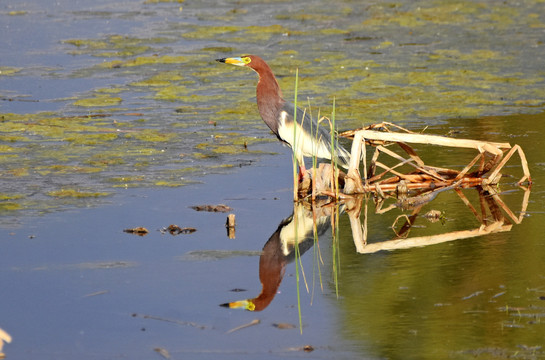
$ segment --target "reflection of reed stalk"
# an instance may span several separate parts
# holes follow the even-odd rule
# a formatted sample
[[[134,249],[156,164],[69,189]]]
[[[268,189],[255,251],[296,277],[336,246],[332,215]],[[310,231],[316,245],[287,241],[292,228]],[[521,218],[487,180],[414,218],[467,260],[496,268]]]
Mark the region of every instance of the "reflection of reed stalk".
[[[298,84],[298,68],[296,71],[294,97],[294,106],[293,123],[294,133],[292,150],[293,154],[293,181],[294,201],[298,201],[298,172],[297,147],[297,106]],[[296,207],[294,206],[293,220],[295,224],[295,235],[294,233],[295,241],[295,267],[297,300],[300,332],[302,333],[302,319],[301,302],[299,282],[299,268],[298,263],[302,262],[299,249],[298,218],[298,211],[295,211]],[[304,116],[302,120],[304,120]]]
[[[310,137],[314,136],[312,163],[312,200],[314,201],[316,193],[315,184],[318,160],[316,155],[318,150],[319,138],[319,128],[320,124],[323,120],[327,120],[330,128],[331,156],[331,164],[333,168],[332,174],[333,178],[331,182],[337,199],[339,198],[339,191],[337,161],[336,157],[337,141],[335,134],[336,129],[335,122],[335,99],[334,97],[331,119],[324,117],[320,118],[318,113],[318,119],[315,130],[310,109],[310,99],[309,101],[310,131]],[[298,314],[300,331],[302,334],[302,316],[300,286],[300,270],[308,294],[309,289],[303,267],[299,246],[298,221],[299,223],[298,211],[294,210],[293,219],[295,226],[295,271]],[[293,177],[294,201],[298,202],[299,172],[300,167],[298,163],[297,150],[298,148],[297,127],[298,68],[296,69],[294,99],[294,133],[292,150],[293,154]],[[336,295],[338,298],[338,271],[340,267],[340,259],[338,238],[339,236],[339,207],[337,206],[331,215],[332,235],[332,261]],[[313,217],[313,231],[315,255],[315,259],[319,261],[318,265],[318,271],[320,286],[323,292],[323,284],[320,263],[323,263],[319,246],[318,232],[316,215],[312,205]],[[315,274],[315,268],[313,264],[313,292],[314,294]],[[302,129],[306,113],[305,108],[301,122]],[[301,174],[302,177],[307,174]],[[301,141],[305,141],[302,137]]]
[[[314,206],[312,206],[313,224],[313,238],[314,244],[313,249],[314,249],[313,272],[313,284],[312,288],[311,303],[314,296],[315,283],[316,279],[316,267],[318,271],[319,282],[322,292],[324,291],[323,286],[322,276],[320,264],[323,264],[323,260],[321,256],[321,250],[320,252],[318,233],[317,221],[316,210]]]
[[[335,292],[338,299],[339,294],[338,281],[338,275],[340,268],[340,261],[339,236],[339,208],[338,203],[331,215],[332,235],[332,261],[334,281],[335,287]]]

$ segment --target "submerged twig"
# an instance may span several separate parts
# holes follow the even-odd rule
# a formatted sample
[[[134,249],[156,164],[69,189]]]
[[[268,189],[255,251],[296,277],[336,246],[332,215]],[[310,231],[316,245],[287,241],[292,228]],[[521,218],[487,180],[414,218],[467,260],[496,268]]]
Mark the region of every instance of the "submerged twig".
[[[197,328],[203,330],[207,328],[208,328],[208,326],[200,324],[193,322],[186,321],[174,319],[165,318],[157,316],[142,314],[134,313],[133,312],[132,317],[139,317],[143,319],[149,319],[154,320],[171,323],[183,326],[188,326]]]
[[[241,325],[230,330],[225,333],[229,334],[239,330],[256,325],[257,325],[261,322],[260,321],[259,319],[254,319],[249,323]]]

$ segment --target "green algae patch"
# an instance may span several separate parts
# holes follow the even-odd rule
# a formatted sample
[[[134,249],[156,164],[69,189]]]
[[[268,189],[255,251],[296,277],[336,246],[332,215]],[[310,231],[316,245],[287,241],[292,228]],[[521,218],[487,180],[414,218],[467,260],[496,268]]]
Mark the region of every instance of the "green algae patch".
[[[122,97],[116,97],[105,94],[98,94],[94,97],[85,99],[81,99],[74,102],[74,106],[87,107],[106,107],[119,105],[122,101]]]
[[[211,47],[205,47],[201,49],[203,51],[217,53],[231,53],[235,51],[236,49],[233,47],[218,46],[215,46]]]
[[[106,88],[102,88],[94,90],[94,92],[102,94],[117,94],[122,92],[126,90],[125,88],[119,87],[110,87]]]
[[[162,151],[154,148],[140,148],[136,149],[133,149],[127,150],[126,154],[130,156],[139,156],[137,155],[150,156],[157,155],[163,153]],[[147,166],[149,164],[147,163],[143,163],[139,165]],[[136,167],[140,164],[136,163],[135,165]]]
[[[291,30],[283,26],[275,24],[277,25],[261,26],[235,26],[231,25],[223,26],[203,26],[195,27],[196,30],[187,32],[181,35],[185,38],[193,40],[199,40],[223,38],[223,39],[227,38],[231,41],[238,42],[254,42],[267,41],[274,35],[289,35],[302,34],[302,32]]]
[[[180,187],[185,185],[185,183],[181,182],[171,181],[167,181],[161,180],[163,181],[158,181],[154,184],[155,186],[164,187]]]
[[[288,20],[304,22],[325,22],[330,21],[332,22],[338,19],[335,16],[331,15],[320,14],[300,13],[289,13],[287,14],[280,14],[275,16],[276,19],[281,20]]]
[[[144,3],[145,4],[150,4],[167,3],[176,3],[180,4],[184,2],[186,0],[145,0]]]
[[[141,130],[125,134],[125,138],[130,139],[136,139],[141,141],[150,142],[166,142],[174,140],[178,135],[171,133],[166,133],[162,132],[152,129],[144,129],[146,130]]]
[[[116,140],[118,137],[118,133],[101,133],[97,134],[81,133],[72,133],[64,138],[64,140],[70,142],[75,145],[97,145]]]
[[[99,64],[96,68],[107,68],[111,69],[113,68],[132,67],[136,67],[148,65],[161,64],[181,64],[187,62],[187,58],[185,56],[181,56],[165,55],[161,56],[157,55],[153,55],[149,56],[140,56],[133,59],[127,60],[115,60]]]
[[[188,91],[189,91],[187,87],[182,85],[173,85],[169,83],[168,85],[161,88],[155,93],[154,98],[158,100],[171,101],[180,100],[183,96],[187,96]],[[197,96],[199,95],[194,95]]]
[[[75,189],[62,189],[48,192],[47,195],[58,198],[91,198],[102,197],[111,195],[110,193],[102,192],[90,192],[82,191]]]
[[[0,66],[0,76],[10,76],[15,74],[21,71],[22,70],[21,68],[4,66]]]
[[[7,145],[0,144],[0,153],[6,153],[15,151],[16,149],[11,146]]]
[[[198,28],[198,30],[190,31],[181,35],[184,37],[190,39],[205,39],[236,32],[241,30],[242,28],[238,26],[203,26]]]
[[[0,163],[5,170],[0,179],[17,182],[28,193],[36,193],[35,199],[51,204],[56,200],[45,195],[62,187],[84,186],[90,192],[116,187],[176,186],[211,170],[229,169],[236,160],[259,158],[256,144],[277,141],[259,117],[255,101],[256,74],[251,71],[216,63],[215,58],[254,51],[267,61],[276,75],[286,99],[293,99],[294,69],[299,69],[300,107],[308,107],[309,97],[313,115],[329,115],[334,96],[339,129],[344,130],[386,120],[401,123],[420,121],[438,122],[447,118],[478,117],[486,114],[521,111],[534,112],[545,103],[544,70],[535,64],[544,47],[539,32],[528,29],[544,29],[542,1],[521,3],[520,7],[506,2],[492,6],[470,1],[378,2],[362,8],[355,2],[315,4],[302,2],[294,7],[284,0],[270,1],[268,13],[256,24],[249,20],[261,11],[255,0],[243,0],[224,7],[210,8],[198,2],[189,2],[184,10],[195,20],[168,21],[132,27],[126,35],[99,35],[94,38],[77,39],[65,32],[60,48],[77,59],[69,69],[44,69],[46,82],[63,79],[99,87],[53,100],[67,105],[60,113],[8,115],[0,116]],[[83,11],[72,13],[78,18],[96,18],[140,22],[143,18],[179,10],[178,0],[145,0],[142,12]],[[7,108],[29,101],[29,112],[43,105],[26,95],[13,96],[8,88],[1,93]],[[23,69],[0,66],[0,76],[35,75],[43,69]],[[200,170],[184,172],[186,161],[198,165]],[[498,29],[492,37],[489,29]],[[464,41],[468,33],[473,41]]]
[[[20,167],[16,168],[13,168],[6,171],[6,173],[14,177],[25,177],[30,175],[29,170],[28,168],[24,167]]]
[[[110,166],[122,165],[126,164],[126,160],[121,156],[118,151],[113,150],[111,151],[106,151],[94,154],[83,162],[94,167],[100,167],[98,168]]]
[[[87,174],[98,173],[104,170],[100,167],[77,166],[65,165],[57,165],[45,166],[36,168],[36,171],[41,175],[46,176],[44,175],[57,174],[57,175],[64,174],[71,174],[75,173],[82,174]]]
[[[0,201],[16,200],[24,198],[24,195],[16,194],[14,194],[0,193]]]
[[[235,154],[240,153],[243,149],[244,148],[240,146],[230,145],[217,145],[212,148],[212,152],[219,154]]]
[[[7,212],[20,210],[23,208],[22,205],[14,202],[0,202],[0,212]]]
[[[135,82],[130,83],[129,86],[144,87],[162,87],[171,86],[172,82],[179,81],[183,80],[183,78],[178,71],[164,71],[143,80]]]
[[[27,11],[23,10],[12,10],[14,11],[9,11],[7,14],[10,16],[20,16],[27,15],[28,13]]]
[[[152,50],[152,45],[165,43],[172,40],[165,38],[141,38],[119,35],[111,35],[102,39],[69,39],[61,41],[65,44],[72,45],[77,49],[70,52],[71,54],[76,55],[87,54],[99,57],[128,57],[142,54]]]

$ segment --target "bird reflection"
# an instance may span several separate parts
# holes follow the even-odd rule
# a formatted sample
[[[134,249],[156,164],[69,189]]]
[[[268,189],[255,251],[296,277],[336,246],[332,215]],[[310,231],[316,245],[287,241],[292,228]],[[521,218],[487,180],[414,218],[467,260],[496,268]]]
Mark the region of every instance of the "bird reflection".
[[[335,207],[312,207],[307,203],[294,203],[294,209],[292,214],[281,222],[278,227],[265,244],[259,262],[259,277],[263,288],[257,297],[223,304],[219,306],[245,309],[251,311],[260,311],[266,308],[275,297],[285,272],[286,265],[295,259],[295,246],[298,245],[300,256],[314,245],[315,233],[319,237],[326,232],[331,224],[331,215]]]

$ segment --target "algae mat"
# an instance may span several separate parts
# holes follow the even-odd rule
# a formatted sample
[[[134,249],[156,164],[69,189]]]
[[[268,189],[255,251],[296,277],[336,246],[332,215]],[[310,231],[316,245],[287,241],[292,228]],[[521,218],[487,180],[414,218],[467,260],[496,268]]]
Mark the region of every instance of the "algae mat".
[[[299,103],[305,104],[315,116],[330,114],[332,101],[335,97],[337,122],[342,130],[386,120],[417,128],[449,119],[542,112],[545,97],[544,44],[545,13],[542,0],[502,4],[495,1],[403,1],[380,4],[374,3],[320,1],[291,2],[209,1],[155,1],[116,3],[104,1],[42,3],[8,1],[0,16],[7,33],[0,40],[1,47],[9,50],[0,61],[0,150],[0,213],[5,214],[28,210],[45,211],[66,206],[87,206],[116,193],[117,188],[140,186],[180,186],[200,180],[208,173],[216,173],[252,163],[265,153],[261,144],[275,140],[260,120],[255,104],[255,73],[241,69],[218,66],[213,59],[233,54],[256,53],[266,58],[277,75],[286,98],[292,99],[295,69],[299,69]]]

